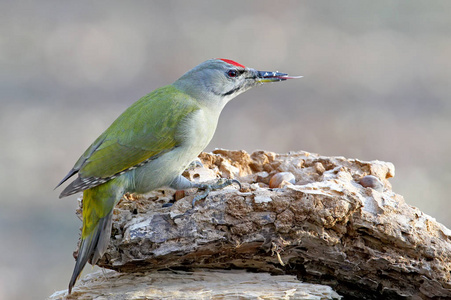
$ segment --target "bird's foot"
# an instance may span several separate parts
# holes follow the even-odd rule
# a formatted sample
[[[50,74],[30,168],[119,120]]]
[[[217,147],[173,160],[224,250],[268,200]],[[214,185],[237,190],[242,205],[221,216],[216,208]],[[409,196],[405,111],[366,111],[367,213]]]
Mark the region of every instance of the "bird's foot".
[[[194,187],[204,191],[203,193],[198,195],[193,198],[192,202],[192,206],[194,207],[196,202],[198,201],[206,198],[210,192],[216,190],[221,189],[234,183],[238,184],[240,189],[243,188],[241,184],[238,180],[234,179],[229,179],[221,178],[214,184],[196,184]]]

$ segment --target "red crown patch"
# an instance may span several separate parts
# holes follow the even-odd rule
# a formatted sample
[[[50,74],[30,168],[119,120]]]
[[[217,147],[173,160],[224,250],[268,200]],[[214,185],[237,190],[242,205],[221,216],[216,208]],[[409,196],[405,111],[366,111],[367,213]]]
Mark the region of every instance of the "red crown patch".
[[[229,59],[225,59],[219,58],[219,60],[221,60],[225,62],[241,68],[245,68],[245,66],[234,61]]]

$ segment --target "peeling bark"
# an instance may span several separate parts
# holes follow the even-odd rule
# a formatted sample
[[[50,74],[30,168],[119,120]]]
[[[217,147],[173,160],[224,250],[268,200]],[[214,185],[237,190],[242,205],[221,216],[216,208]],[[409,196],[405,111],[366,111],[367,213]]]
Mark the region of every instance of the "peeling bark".
[[[174,201],[174,191],[166,190],[153,192],[146,197],[128,195],[115,208],[112,240],[106,254],[98,264],[103,267],[126,273],[146,272],[154,270],[171,269],[190,271],[198,268],[219,269],[243,269],[280,275],[293,274],[301,281],[328,285],[348,299],[451,299],[451,231],[414,207],[408,205],[401,196],[392,191],[389,179],[394,176],[394,164],[380,161],[368,162],[340,157],[326,157],[304,152],[282,154],[260,151],[249,154],[243,151],[216,150],[212,153],[201,153],[200,158],[204,166],[187,170],[184,175],[192,180],[211,181],[221,177],[238,179],[243,187],[240,191],[234,186],[211,192],[205,200],[199,201],[192,209],[191,202],[197,191],[187,191],[182,199]],[[278,188],[267,187],[272,177],[281,172],[289,172],[294,175],[294,184],[283,180],[284,176],[274,179]],[[162,207],[167,202],[174,202],[171,207]]]

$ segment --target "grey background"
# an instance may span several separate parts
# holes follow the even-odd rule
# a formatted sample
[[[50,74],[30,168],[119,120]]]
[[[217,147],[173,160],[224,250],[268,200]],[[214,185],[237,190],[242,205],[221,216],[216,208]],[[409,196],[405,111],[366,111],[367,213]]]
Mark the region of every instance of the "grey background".
[[[451,1],[138,1],[128,2],[96,1],[0,1],[0,299],[40,299],[67,287],[74,263],[72,254],[77,242],[80,223],[74,214],[76,196],[58,200],[59,191],[52,190],[85,149],[119,114],[137,99],[156,88],[172,82],[189,69],[209,58],[220,57],[233,59],[245,65],[262,70],[278,70],[305,77],[299,80],[266,85],[247,92],[231,102],[223,112],[216,134],[207,151],[218,147],[251,151],[261,149],[279,152],[302,150],[333,156],[337,155],[365,160],[386,160],[396,164],[396,177],[391,179],[394,191],[405,196],[405,200],[450,227],[449,213],[451,206],[448,196],[451,160],[450,155]]]

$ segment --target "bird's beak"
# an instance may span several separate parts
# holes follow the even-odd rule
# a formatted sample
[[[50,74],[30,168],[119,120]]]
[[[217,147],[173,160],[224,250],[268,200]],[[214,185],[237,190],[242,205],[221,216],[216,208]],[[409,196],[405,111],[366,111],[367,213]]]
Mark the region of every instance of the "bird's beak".
[[[289,75],[285,73],[281,73],[277,71],[276,72],[264,71],[255,71],[256,76],[255,80],[259,83],[282,81],[289,79],[295,79],[303,77],[304,76],[289,76]]]

